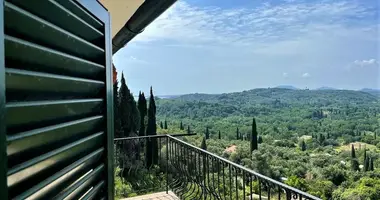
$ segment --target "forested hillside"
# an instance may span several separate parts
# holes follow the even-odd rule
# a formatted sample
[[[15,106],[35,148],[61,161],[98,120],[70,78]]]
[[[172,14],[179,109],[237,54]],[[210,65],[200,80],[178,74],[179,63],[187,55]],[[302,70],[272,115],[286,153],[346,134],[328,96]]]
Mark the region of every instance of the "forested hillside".
[[[211,137],[207,141],[207,149],[254,170],[325,199],[380,199],[380,140],[378,136],[380,132],[380,105],[379,96],[362,91],[334,90],[296,90],[276,88],[258,89],[234,93],[212,95],[208,94],[189,94],[170,99],[157,99],[157,121],[168,125],[157,129],[159,133],[179,132],[189,125],[192,131],[198,132],[198,136],[184,139],[199,146],[207,128]],[[250,157],[249,142],[243,139],[251,132],[252,117],[256,119],[260,146]],[[225,151],[229,147],[234,147],[232,151]],[[219,130],[221,134],[221,139],[217,139]]]

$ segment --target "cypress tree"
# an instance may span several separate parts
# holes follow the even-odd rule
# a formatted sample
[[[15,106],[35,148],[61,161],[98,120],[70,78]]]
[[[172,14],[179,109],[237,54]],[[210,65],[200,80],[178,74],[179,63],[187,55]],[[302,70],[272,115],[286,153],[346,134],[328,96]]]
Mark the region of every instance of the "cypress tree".
[[[359,163],[357,159],[356,160],[356,155],[354,146],[352,143],[351,150],[351,169],[354,171],[358,171],[359,169]]]
[[[148,122],[147,126],[146,135],[156,135],[156,128],[157,130],[156,123],[156,107],[152,88],[151,86],[150,91],[150,96],[148,112]],[[149,168],[158,164],[158,148],[157,139],[153,138],[147,141],[147,150],[146,154],[147,158],[146,160],[148,169]]]
[[[137,135],[138,130],[140,129],[140,125],[141,121],[140,114],[137,105],[137,103],[134,98],[132,93],[130,93],[128,103],[130,104],[131,110],[130,121],[131,119],[130,125],[131,123],[131,133],[132,133]]]
[[[114,109],[114,136],[115,138],[122,137],[121,132],[121,125],[119,113],[119,93],[118,89],[117,72],[115,66],[113,66],[113,76],[114,80],[113,87],[113,94],[114,100],[113,98],[114,104],[113,103]]]
[[[368,171],[369,171],[370,163],[369,157],[366,156],[365,159],[363,169],[365,172]]]
[[[251,153],[255,150],[259,149],[258,148],[258,138],[257,138],[258,136],[256,122],[254,117],[253,119],[252,125],[251,140]]]
[[[376,141],[377,134],[376,130],[374,133],[374,138]]]
[[[145,134],[145,118],[147,114],[147,104],[146,99],[143,92],[142,94],[140,91],[138,101],[138,108],[140,115],[140,123],[139,136],[144,136]]]
[[[168,129],[167,121],[165,119],[164,124],[164,129]]]
[[[218,134],[218,139],[221,139],[221,133],[219,129]]]
[[[164,127],[163,128],[163,123],[164,122],[160,121],[160,128],[163,129]]]
[[[239,129],[237,126],[236,133],[236,137],[238,141],[240,138]]]
[[[184,130],[183,123],[181,120],[180,125],[180,130]]]
[[[206,139],[209,139],[210,135],[208,127],[206,127],[206,130],[205,135]]]
[[[187,134],[191,134],[191,130],[189,125],[188,124],[187,130]]]
[[[363,166],[365,164],[367,157],[366,149],[364,149],[363,162]]]
[[[120,127],[120,136],[123,137],[128,137],[130,132],[131,132],[131,126],[130,121],[131,123],[130,116],[130,110],[131,112],[130,104],[128,104],[128,100],[130,95],[130,92],[126,84],[125,79],[123,74],[122,72],[121,79],[121,86],[119,92],[119,107]]]
[[[302,140],[301,145],[301,150],[304,151],[306,150],[306,144],[304,140]]]
[[[351,161],[351,169],[354,171],[359,171],[359,163],[356,158],[352,158]]]
[[[207,150],[206,138],[204,137],[203,137],[201,145],[201,149],[206,150]]]
[[[351,158],[354,159],[356,158],[355,149],[353,144],[352,143],[351,150]]]
[[[370,157],[369,164],[369,169],[370,171],[374,171],[374,163],[372,162],[374,162],[373,158]]]
[[[125,80],[123,73],[122,74],[121,81],[121,85],[119,93],[119,112],[121,128],[121,135],[124,137],[128,137],[132,133],[136,133],[139,128],[140,124],[140,115],[136,105],[136,101],[134,99],[133,94],[130,93],[130,91],[127,86]]]

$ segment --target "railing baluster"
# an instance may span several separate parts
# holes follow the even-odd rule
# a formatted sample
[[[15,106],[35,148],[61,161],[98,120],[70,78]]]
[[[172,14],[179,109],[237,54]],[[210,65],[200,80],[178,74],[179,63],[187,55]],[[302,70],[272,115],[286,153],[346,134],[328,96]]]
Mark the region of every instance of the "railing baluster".
[[[262,200],[261,187],[261,182],[259,177],[258,179],[258,185],[259,189],[258,187],[259,191],[259,200]]]
[[[206,172],[207,174],[206,167],[206,154],[202,152],[201,151],[202,156],[203,166],[203,178],[204,184],[203,186],[205,194],[204,193],[204,198],[205,200],[207,199],[207,195],[208,191],[207,191],[206,176]]]
[[[227,193],[226,189],[225,184],[226,186],[225,179],[225,171],[224,162],[223,161],[221,162],[222,168],[223,172],[222,170],[223,176],[223,194],[225,200],[226,198],[226,191]]]
[[[243,196],[245,200],[245,195],[246,197],[245,192],[245,180],[246,182],[245,177],[245,171],[242,171],[242,175],[243,185]]]
[[[236,196],[236,200],[239,200],[238,193],[238,170],[239,169],[235,168],[235,188]]]
[[[250,200],[254,199],[252,198],[253,196],[253,187],[252,189],[253,185],[253,177],[254,176],[250,175]]]
[[[169,188],[169,169],[168,171],[169,167],[169,137],[167,137],[166,140],[166,194],[168,194]]]
[[[209,161],[209,157],[206,153],[206,159],[207,165],[206,163],[207,173],[207,183],[206,187],[208,191],[209,189],[210,197],[211,198],[212,193],[210,187],[211,187],[210,180],[210,169],[209,165],[210,165]]]
[[[232,200],[232,171],[231,166],[232,165],[228,164],[229,168],[229,189],[230,199]]]
[[[221,197],[220,190],[221,190],[219,186],[220,186],[220,161],[218,160],[216,160],[217,164],[217,185],[218,195],[220,199]]]
[[[215,194],[215,186],[214,182],[215,184],[214,169],[215,167],[214,162],[214,158],[211,158],[211,166],[212,180],[212,188],[213,186],[212,190],[214,191]]]

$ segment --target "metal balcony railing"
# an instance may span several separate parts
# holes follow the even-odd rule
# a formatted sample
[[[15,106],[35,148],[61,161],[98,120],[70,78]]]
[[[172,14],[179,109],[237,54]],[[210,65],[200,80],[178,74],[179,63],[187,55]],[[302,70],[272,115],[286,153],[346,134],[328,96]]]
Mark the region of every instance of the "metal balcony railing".
[[[119,174],[123,175],[129,183],[137,184],[140,177],[133,176],[133,170],[139,175],[138,170],[145,170],[156,178],[157,184],[149,183],[131,186],[137,188],[141,187],[146,190],[136,190],[137,194],[141,193],[163,191],[172,191],[181,199],[233,199],[237,200],[252,199],[267,200],[265,199],[292,200],[299,199],[320,200],[318,198],[253,171],[219,156],[185,142],[175,137],[185,135],[159,135],[155,136],[136,137],[115,139],[116,157],[116,165],[120,167],[123,172]],[[129,152],[136,152],[129,155],[121,154],[120,148],[129,148]],[[156,160],[148,155],[157,154]],[[157,147],[158,151],[154,151],[151,147]],[[152,160],[148,162],[147,158]]]

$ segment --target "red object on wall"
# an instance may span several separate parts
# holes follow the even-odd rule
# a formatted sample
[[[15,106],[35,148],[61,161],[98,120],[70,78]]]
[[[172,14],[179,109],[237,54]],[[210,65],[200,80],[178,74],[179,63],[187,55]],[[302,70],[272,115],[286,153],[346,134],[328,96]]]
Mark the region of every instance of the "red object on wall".
[[[113,83],[114,85],[117,81],[117,72],[115,67],[114,64],[112,64],[113,68]]]

